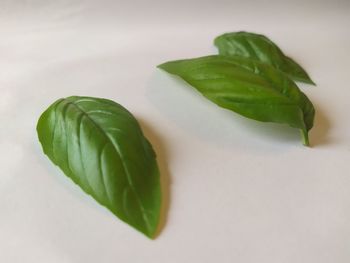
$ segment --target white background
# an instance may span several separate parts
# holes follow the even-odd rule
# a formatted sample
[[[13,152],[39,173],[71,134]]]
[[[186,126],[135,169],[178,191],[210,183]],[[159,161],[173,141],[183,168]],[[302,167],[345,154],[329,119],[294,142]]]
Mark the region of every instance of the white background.
[[[18,1],[0,1],[0,263],[42,262],[57,263],[121,262],[184,263],[297,263],[350,263],[350,122],[349,112],[350,84],[350,1],[143,1],[70,1],[66,0]],[[72,95],[86,95],[113,99],[128,108],[140,121],[144,131],[156,150],[162,175],[166,214],[162,220],[162,229],[156,240],[150,240],[123,223],[85,194],[62,174],[42,153],[35,131],[36,122],[42,111],[56,99]],[[267,35],[309,72],[318,87],[299,85],[314,103],[317,111],[315,125],[310,134],[312,148],[302,147],[298,131],[284,126],[254,122],[219,108],[205,99],[183,82],[156,69],[156,65],[168,60],[200,56],[216,53],[211,41],[220,33],[241,30],[252,31]]]

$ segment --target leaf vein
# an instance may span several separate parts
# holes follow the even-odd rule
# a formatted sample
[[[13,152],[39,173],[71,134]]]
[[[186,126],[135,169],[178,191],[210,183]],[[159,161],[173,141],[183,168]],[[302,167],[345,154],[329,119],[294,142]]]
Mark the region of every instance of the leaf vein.
[[[86,118],[87,118],[100,130],[101,134],[105,136],[109,142],[113,145],[116,152],[120,157],[122,161],[121,160],[122,166],[123,168],[127,177],[130,188],[131,189],[132,189],[134,193],[139,206],[142,213],[142,216],[146,225],[146,226],[149,231],[151,229],[149,220],[145,212],[145,210],[142,203],[141,202],[140,198],[137,193],[133,186],[133,182],[129,171],[125,165],[125,160],[122,153],[121,152],[118,143],[113,140],[108,136],[100,125],[82,109],[75,103],[73,102],[69,102],[66,104],[70,104],[72,105],[85,114]],[[81,99],[79,102],[82,101]]]

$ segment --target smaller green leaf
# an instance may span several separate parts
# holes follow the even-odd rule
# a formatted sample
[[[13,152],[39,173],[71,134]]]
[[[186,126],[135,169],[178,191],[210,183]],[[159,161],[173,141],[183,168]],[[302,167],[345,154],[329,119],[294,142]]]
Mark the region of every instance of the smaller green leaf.
[[[291,58],[285,55],[277,45],[264,35],[240,31],[242,32],[237,32],[227,33],[219,36],[214,40],[214,44],[217,46],[220,55],[228,56],[235,55],[254,59],[269,64],[285,73],[291,78],[297,81],[303,82],[314,85],[316,84],[311,79],[303,68]]]
[[[84,191],[122,220],[151,238],[154,236],[159,221],[161,198],[160,180],[156,157],[151,145],[144,136],[137,121],[130,112],[120,105],[110,100],[98,98],[74,96],[60,99],[53,103],[40,117],[37,126],[37,133],[44,152],[54,164],[58,167]]]
[[[314,111],[314,107],[307,97],[302,93],[293,81],[280,71],[269,65],[256,60],[243,57],[233,56],[208,56],[198,58],[174,61],[168,62],[157,66],[169,73],[179,76],[195,88],[207,98],[221,107],[225,108],[252,119],[264,122],[271,122],[287,124],[302,131],[303,141],[305,145],[309,145],[308,136],[308,131],[313,127]]]

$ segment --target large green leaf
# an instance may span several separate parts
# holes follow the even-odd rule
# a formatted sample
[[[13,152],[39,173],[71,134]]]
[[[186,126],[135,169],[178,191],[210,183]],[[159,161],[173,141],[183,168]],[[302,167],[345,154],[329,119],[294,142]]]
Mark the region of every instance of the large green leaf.
[[[292,80],[280,71],[269,65],[256,60],[243,57],[231,56],[208,56],[199,58],[167,62],[158,66],[160,68],[172,74],[178,75],[195,88],[211,101],[222,107],[233,111],[249,118],[265,122],[269,122],[284,123],[301,130],[303,135],[303,143],[308,146],[308,131],[313,127],[314,109],[312,104],[308,99],[299,89]]]
[[[258,34],[246,32],[234,32],[232,33],[227,33],[219,36],[214,40],[214,44],[218,47],[219,53],[221,55],[229,56],[233,55],[242,56],[258,60],[262,62],[267,63],[282,71],[294,80],[311,84],[316,84],[311,79],[303,68],[292,59],[284,54],[279,47],[268,38],[266,36]]]
[[[37,125],[38,136],[44,152],[51,160],[55,164],[61,168],[65,174],[102,205],[106,207],[122,220],[134,227],[149,237],[153,237],[157,227],[159,219],[161,196],[159,173],[154,152],[151,145],[144,136],[138,123],[131,113],[115,102],[105,99],[75,96],[57,100],[41,115]]]

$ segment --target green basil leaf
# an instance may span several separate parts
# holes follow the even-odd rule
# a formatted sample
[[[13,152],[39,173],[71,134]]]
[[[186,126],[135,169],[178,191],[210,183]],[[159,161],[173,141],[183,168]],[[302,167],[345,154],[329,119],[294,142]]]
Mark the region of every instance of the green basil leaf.
[[[220,55],[230,56],[233,55],[242,56],[258,60],[271,65],[285,73],[291,78],[297,81],[315,85],[304,69],[292,59],[283,54],[280,48],[268,38],[266,36],[258,34],[246,32],[235,32],[231,33],[227,33],[219,36],[214,40],[214,44],[217,46]]]
[[[205,57],[167,62],[158,66],[169,73],[179,76],[195,88],[207,98],[221,107],[231,110],[244,116],[256,120],[266,122],[284,123],[301,130],[303,137],[303,143],[308,146],[308,131],[313,127],[314,111],[314,107],[307,97],[302,93],[293,81],[280,71],[269,65],[256,60],[243,57],[231,56],[214,56]]]
[[[97,98],[74,96],[57,100],[41,115],[37,125],[38,136],[45,154],[72,180],[102,205],[106,207],[119,218],[143,233],[149,237],[153,237],[157,227],[159,219],[161,200],[160,180],[156,157],[151,145],[144,136],[136,119],[122,106],[110,100]]]

